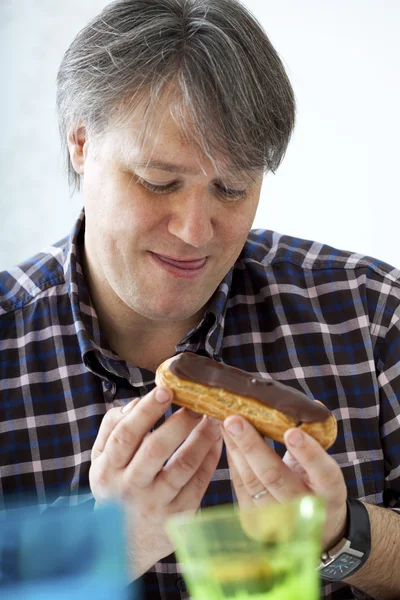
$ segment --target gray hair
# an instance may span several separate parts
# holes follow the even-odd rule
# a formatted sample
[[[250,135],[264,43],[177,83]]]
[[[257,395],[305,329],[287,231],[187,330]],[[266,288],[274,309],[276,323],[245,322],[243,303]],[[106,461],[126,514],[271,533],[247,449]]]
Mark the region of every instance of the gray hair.
[[[233,171],[265,170],[275,172],[283,158],[294,126],[295,116],[294,94],[282,62],[261,26],[250,12],[236,0],[118,0],[111,3],[78,34],[64,55],[57,77],[57,105],[61,138],[67,164],[68,178],[72,191],[80,188],[80,177],[71,165],[66,136],[82,122],[92,134],[100,136],[118,106],[124,103],[132,116],[136,107],[145,102],[145,117],[141,122],[142,137],[151,125],[153,112],[169,88],[173,90],[175,115],[183,131],[188,128],[188,116],[192,135],[202,150],[213,162],[217,153],[227,158]]]

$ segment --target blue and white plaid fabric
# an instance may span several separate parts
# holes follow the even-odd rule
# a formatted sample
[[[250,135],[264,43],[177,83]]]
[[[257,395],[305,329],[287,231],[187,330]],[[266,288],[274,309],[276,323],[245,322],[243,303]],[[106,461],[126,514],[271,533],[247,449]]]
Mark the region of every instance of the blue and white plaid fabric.
[[[274,378],[323,402],[336,416],[339,428],[338,439],[330,451],[342,468],[350,497],[400,510],[400,272],[377,260],[264,230],[252,230],[238,260],[218,288],[205,311],[202,321],[181,340],[175,351],[193,351],[267,378]],[[132,398],[146,394],[154,385],[154,373],[119,360],[105,341],[82,272],[79,253],[83,242],[84,212],[70,236],[12,270],[0,274],[0,460],[1,486],[0,501],[5,508],[9,493],[23,501],[33,493],[38,504],[46,506],[56,492],[60,503],[86,501],[90,455],[103,415],[112,407],[122,405]],[[156,564],[143,578],[147,598],[175,600],[189,597],[173,555]],[[203,506],[232,502],[233,494],[225,453],[203,500]],[[357,593],[344,584],[328,583],[323,586],[322,597],[331,600],[357,598]],[[283,456],[284,447],[274,443],[277,452]]]

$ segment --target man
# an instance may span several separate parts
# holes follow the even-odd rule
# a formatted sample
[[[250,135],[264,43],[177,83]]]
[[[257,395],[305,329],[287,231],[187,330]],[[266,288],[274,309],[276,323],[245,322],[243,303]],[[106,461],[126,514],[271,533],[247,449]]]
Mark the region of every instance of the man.
[[[4,504],[10,492],[22,496],[31,491],[44,506],[54,492],[62,499],[87,500],[87,484],[97,503],[109,498],[123,499],[128,511],[128,549],[132,577],[142,576],[147,598],[188,598],[163,524],[175,512],[234,501],[234,492],[239,504],[286,501],[298,494],[315,493],[327,501],[327,519],[323,535],[324,551],[331,552],[344,537],[356,552],[339,555],[324,576],[323,598],[400,598],[399,526],[400,491],[400,272],[378,261],[267,231],[250,232],[265,171],[275,171],[283,158],[294,124],[294,95],[279,57],[253,17],[234,0],[118,0],[81,31],[65,54],[58,76],[58,108],[71,185],[82,188],[84,209],[71,236],[0,277],[2,472]],[[245,420],[232,416],[222,424],[182,409],[171,409],[172,393],[154,387],[154,371],[166,357],[188,350],[298,388],[330,408],[338,419],[339,437],[329,453],[293,428],[285,436],[286,447],[263,440]]]

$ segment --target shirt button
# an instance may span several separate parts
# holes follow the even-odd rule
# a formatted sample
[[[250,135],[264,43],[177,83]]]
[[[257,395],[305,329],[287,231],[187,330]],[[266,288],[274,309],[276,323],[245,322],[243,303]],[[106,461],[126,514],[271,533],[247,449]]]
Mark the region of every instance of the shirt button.
[[[105,380],[107,381],[103,381],[103,391],[106,402],[111,402],[113,401],[116,394],[116,386],[112,382]]]
[[[183,592],[186,592],[187,589],[186,586],[184,579],[181,577],[179,577],[176,582],[177,589]]]

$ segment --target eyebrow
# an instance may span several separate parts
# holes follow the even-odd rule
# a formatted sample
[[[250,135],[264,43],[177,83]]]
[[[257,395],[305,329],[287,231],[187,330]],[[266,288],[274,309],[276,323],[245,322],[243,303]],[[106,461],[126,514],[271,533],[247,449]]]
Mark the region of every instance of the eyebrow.
[[[202,169],[197,169],[185,167],[185,166],[167,162],[158,160],[148,161],[141,161],[138,163],[134,163],[135,168],[153,169],[166,171],[167,172],[185,174],[198,174]],[[252,184],[255,180],[249,172],[241,172],[240,174],[228,173],[225,175],[228,177],[237,177],[242,180],[248,184]]]
[[[136,168],[144,168],[161,170],[174,173],[189,174],[197,174],[199,171],[199,169],[193,169],[185,167],[186,166],[155,160],[157,161],[149,161],[137,163],[135,165]]]

